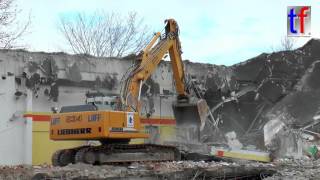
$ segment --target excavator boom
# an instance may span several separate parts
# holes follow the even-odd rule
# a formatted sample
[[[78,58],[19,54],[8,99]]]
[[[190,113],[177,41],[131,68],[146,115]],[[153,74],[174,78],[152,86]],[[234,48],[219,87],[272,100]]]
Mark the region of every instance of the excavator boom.
[[[165,30],[165,34],[162,36],[160,32],[156,33],[151,41],[144,50],[141,61],[128,73],[124,80],[124,85],[122,94],[122,98],[124,102],[129,108],[128,110],[132,110],[139,111],[139,101],[142,83],[149,78],[156,69],[166,53],[169,53],[172,64],[173,74],[175,80],[176,88],[178,95],[182,97],[187,97],[186,89],[185,88],[183,63],[181,57],[181,47],[179,39],[179,29],[176,21],[172,19],[169,19],[165,21],[166,23]]]
[[[178,128],[187,129],[191,127],[195,129],[199,129],[204,126],[205,121],[208,114],[208,107],[206,103],[203,99],[199,100],[200,96],[196,99],[191,98],[188,93],[189,89],[186,89],[186,84],[184,71],[184,67],[181,55],[182,54],[181,45],[179,38],[179,29],[178,25],[174,19],[169,19],[165,21],[166,25],[165,28],[165,33],[162,37],[160,32],[156,33],[151,41],[144,50],[143,53],[141,62],[132,69],[126,78],[124,84],[126,85],[122,94],[123,99],[125,99],[125,103],[129,108],[126,110],[134,110],[139,112],[140,108],[140,94],[142,85],[145,80],[147,80],[156,69],[166,53],[169,53],[177,94],[177,99],[173,104],[173,108],[174,114]],[[195,135],[190,139],[199,140],[199,132],[197,131]]]

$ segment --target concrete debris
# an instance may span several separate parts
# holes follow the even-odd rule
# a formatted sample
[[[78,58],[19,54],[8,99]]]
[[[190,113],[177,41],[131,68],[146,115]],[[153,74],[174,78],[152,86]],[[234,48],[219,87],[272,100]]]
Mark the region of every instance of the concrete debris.
[[[109,165],[95,166],[84,164],[71,164],[65,167],[40,166],[30,167],[22,166],[24,167],[3,167],[0,174],[0,179],[68,179],[112,179],[116,178],[125,179],[131,178],[142,179],[199,179],[212,178],[235,177],[241,177],[245,176],[252,177],[260,176],[261,174],[268,175],[268,176],[275,173],[275,167],[273,164],[253,163],[248,164],[247,162],[213,162],[197,161],[199,162],[191,161],[174,161],[176,162],[136,163],[128,165]]]
[[[308,179],[319,179],[320,169],[320,161],[318,160],[314,161],[310,161],[309,159],[298,160],[288,159],[280,159],[273,163],[277,166],[283,168],[279,168],[277,172],[272,176],[265,179],[268,180],[272,180],[293,179],[299,179],[303,180]]]
[[[290,130],[282,131],[276,136],[275,141],[272,148],[274,148],[272,150],[270,149],[273,154],[273,157],[276,158],[284,158],[289,157],[293,158],[298,159],[302,158],[303,154],[303,144],[301,136],[299,132],[289,129]]]
[[[237,138],[236,134],[233,130],[232,132],[229,132],[225,134],[225,136],[227,140],[228,146],[232,149],[242,149],[243,147],[243,146]]]
[[[268,179],[284,179],[288,178],[299,179],[316,179],[320,173],[320,161],[318,160],[302,159],[298,160],[283,158],[271,163],[265,163],[253,162],[242,160],[232,162],[220,161],[222,162],[188,161],[160,162],[133,163],[128,165],[110,165],[94,166],[86,164],[71,164],[65,167],[54,167],[46,165],[38,166],[20,166],[0,167],[0,179],[11,180],[20,179],[25,180],[34,179],[32,180],[53,179],[128,179],[166,179],[209,179],[216,178],[221,179],[228,178],[239,179],[243,178]]]
[[[210,179],[215,178],[222,179],[226,178],[237,179],[245,178],[250,179],[265,179],[269,180],[296,179],[318,179],[320,172],[320,160],[313,160],[306,158],[298,160],[286,158],[282,158],[270,163],[249,162],[247,161],[225,162],[185,161],[166,162],[146,163],[135,163],[127,165],[111,165],[95,166],[84,164],[75,164],[64,167],[55,167],[43,165],[41,166],[9,166],[11,167],[4,166],[0,168],[0,179],[11,180],[20,179],[24,180],[35,179],[91,179],[127,179],[129,178],[142,179]]]
[[[263,130],[264,128],[264,142],[266,147],[268,147],[272,148],[274,143],[275,142],[273,142],[277,134],[282,130],[285,125],[282,121],[278,120],[274,119],[276,120],[271,120],[265,124]]]
[[[188,152],[197,153],[208,155],[210,152],[210,147],[206,144],[201,143],[197,142],[193,142],[177,141],[165,141],[164,143],[165,145],[169,145],[177,147],[180,151],[184,152]]]
[[[320,82],[318,77],[320,76],[320,55],[319,51],[320,47],[320,41],[315,39],[308,41],[304,46],[293,51],[287,51],[277,52],[270,54],[263,54],[244,62],[229,67],[221,68],[215,67],[215,73],[210,81],[209,74],[206,82],[204,96],[213,113],[215,119],[219,119],[219,129],[223,134],[234,131],[240,143],[244,146],[253,145],[262,150],[266,150],[270,148],[273,140],[282,128],[293,129],[298,129],[311,123],[319,110],[320,104]],[[308,127],[308,131],[319,132],[320,128],[316,125]]]
[[[319,122],[317,118],[313,118],[314,120],[306,124],[300,128],[296,128],[285,125],[283,121],[288,120],[288,116],[284,117],[272,120],[265,124],[264,129],[264,139],[266,148],[272,153],[273,158],[284,158],[288,157],[296,159],[300,159],[306,156],[314,159],[318,159],[318,150],[317,146],[318,142],[318,133],[308,130],[310,128],[317,125]],[[281,116],[276,116],[279,118]]]
[[[28,165],[22,165],[18,166],[0,166],[0,180],[14,180],[18,179],[25,180],[31,179],[33,175],[33,167]]]

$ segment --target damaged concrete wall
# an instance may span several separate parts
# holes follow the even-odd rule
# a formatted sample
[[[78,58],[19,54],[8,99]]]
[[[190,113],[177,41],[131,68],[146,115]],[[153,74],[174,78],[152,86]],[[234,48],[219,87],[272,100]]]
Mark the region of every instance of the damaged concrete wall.
[[[16,70],[15,66],[19,63],[13,60],[7,61],[6,59],[0,58],[0,72],[1,76],[0,83],[0,112],[1,116],[0,121],[0,140],[1,144],[0,149],[0,164],[8,164],[12,165],[21,164],[31,164],[32,142],[31,137],[29,136],[32,131],[32,121],[27,120],[23,116],[24,112],[28,110],[28,104],[30,107],[30,102],[32,102],[32,97],[28,96],[29,92],[27,90],[25,94],[21,95],[22,97],[18,99],[15,94],[16,91],[15,78],[12,72]]]

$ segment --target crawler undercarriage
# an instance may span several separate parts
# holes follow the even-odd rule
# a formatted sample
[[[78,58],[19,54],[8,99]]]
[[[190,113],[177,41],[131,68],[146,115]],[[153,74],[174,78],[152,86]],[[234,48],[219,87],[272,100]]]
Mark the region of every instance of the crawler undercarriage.
[[[123,163],[138,162],[166,161],[172,161],[181,159],[180,153],[178,149],[172,146],[168,146],[148,144],[103,144],[98,146],[85,146],[68,149],[59,150],[54,153],[52,157],[52,162],[54,166],[65,166],[71,163],[101,164]]]

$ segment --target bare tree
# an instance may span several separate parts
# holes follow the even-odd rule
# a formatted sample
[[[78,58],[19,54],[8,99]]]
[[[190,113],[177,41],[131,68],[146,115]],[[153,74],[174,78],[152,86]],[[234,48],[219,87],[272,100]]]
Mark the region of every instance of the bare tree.
[[[26,32],[31,23],[30,18],[30,14],[28,19],[28,21],[22,24],[18,21],[17,17],[21,10],[18,10],[15,4],[15,0],[0,0],[0,48],[10,49],[20,47],[16,44],[17,40],[21,38]]]
[[[295,42],[295,39],[294,41],[293,37],[284,36],[281,41],[281,50],[293,50]]]
[[[270,48],[272,52],[284,51],[293,50],[293,49],[295,45],[295,40],[293,39],[294,37],[283,36],[281,39],[280,44],[281,45],[275,46],[271,46]]]
[[[143,25],[143,19],[139,18],[138,17],[136,12],[131,12],[125,17],[115,13],[106,13],[99,11],[97,11],[92,15],[78,13],[75,17],[60,18],[60,23],[58,27],[60,31],[67,41],[73,52],[77,54],[87,54],[99,57],[120,57],[139,52],[146,44],[148,39],[148,29],[146,25]]]

